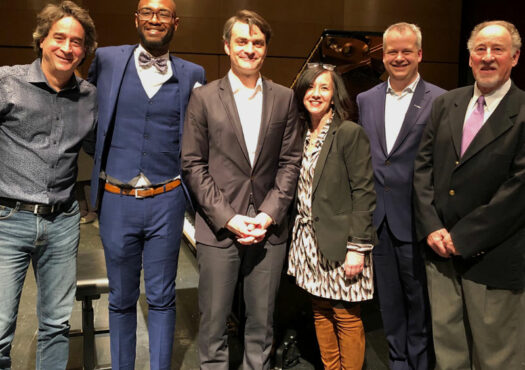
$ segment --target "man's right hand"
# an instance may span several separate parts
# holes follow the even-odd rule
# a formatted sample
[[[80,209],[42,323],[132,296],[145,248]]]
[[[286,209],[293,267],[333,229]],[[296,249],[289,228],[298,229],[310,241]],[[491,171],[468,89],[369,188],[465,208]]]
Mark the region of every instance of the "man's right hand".
[[[440,256],[445,258],[449,258],[451,254],[449,250],[448,251],[445,239],[450,239],[450,236],[448,232],[444,227],[431,233],[427,237],[427,243],[434,251],[436,253]]]
[[[240,244],[246,245],[250,245],[258,242],[263,239],[267,229],[258,228],[254,226],[255,222],[254,218],[242,215],[237,214],[230,219],[226,225],[226,228],[232,232],[238,237],[237,240]]]

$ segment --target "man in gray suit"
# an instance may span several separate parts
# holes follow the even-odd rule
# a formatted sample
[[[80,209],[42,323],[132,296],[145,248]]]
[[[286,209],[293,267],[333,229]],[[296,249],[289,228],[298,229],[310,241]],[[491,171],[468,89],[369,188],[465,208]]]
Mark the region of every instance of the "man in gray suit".
[[[182,168],[183,178],[194,198],[197,210],[196,223],[197,258],[200,272],[199,291],[199,306],[201,317],[199,335],[199,350],[201,369],[228,369],[228,355],[226,322],[231,309],[234,292],[238,278],[243,279],[243,291],[246,313],[243,369],[268,369],[273,332],[272,328],[275,300],[286,250],[288,227],[287,213],[294,194],[300,164],[302,144],[296,104],[292,91],[261,77],[260,72],[266,53],[271,34],[270,26],[261,16],[252,11],[242,10],[226,22],[223,35],[225,52],[230,58],[231,68],[226,77],[194,90],[187,109],[182,144]]]

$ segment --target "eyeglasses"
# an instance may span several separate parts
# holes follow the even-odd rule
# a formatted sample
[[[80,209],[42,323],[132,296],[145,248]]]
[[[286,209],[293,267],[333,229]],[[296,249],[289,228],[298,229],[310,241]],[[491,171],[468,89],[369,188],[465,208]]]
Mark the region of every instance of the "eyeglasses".
[[[169,23],[176,16],[170,10],[164,9],[160,9],[156,11],[153,10],[149,8],[142,8],[136,11],[137,18],[138,17],[140,21],[148,21],[152,19],[155,14],[156,16],[158,21],[162,22],[163,23]]]
[[[337,66],[330,64],[326,64],[318,62],[314,62],[316,63],[308,63],[307,66],[308,69],[315,68],[319,67],[324,69],[328,71],[334,71],[336,67]]]

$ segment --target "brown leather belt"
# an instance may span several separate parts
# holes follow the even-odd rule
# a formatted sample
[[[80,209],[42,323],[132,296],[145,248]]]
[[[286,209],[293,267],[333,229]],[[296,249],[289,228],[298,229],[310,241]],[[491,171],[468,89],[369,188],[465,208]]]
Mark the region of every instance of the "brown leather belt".
[[[106,191],[117,194],[124,195],[133,196],[138,199],[142,198],[151,197],[170,191],[178,187],[181,183],[180,178],[160,186],[148,188],[141,189],[129,188],[123,188],[106,182],[104,188]]]

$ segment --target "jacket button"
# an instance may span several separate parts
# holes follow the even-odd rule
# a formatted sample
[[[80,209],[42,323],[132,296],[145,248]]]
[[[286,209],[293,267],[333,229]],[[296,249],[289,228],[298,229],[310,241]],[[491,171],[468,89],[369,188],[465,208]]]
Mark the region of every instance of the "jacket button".
[[[316,217],[315,216],[314,221],[318,222],[319,221],[319,217]]]
[[[386,160],[385,163],[386,166],[390,166],[391,164],[392,163],[388,160]]]
[[[460,162],[459,161],[455,161],[455,165],[458,166]]]
[[[450,196],[454,196],[455,194],[455,192],[452,188],[450,191],[449,189],[449,194]]]

